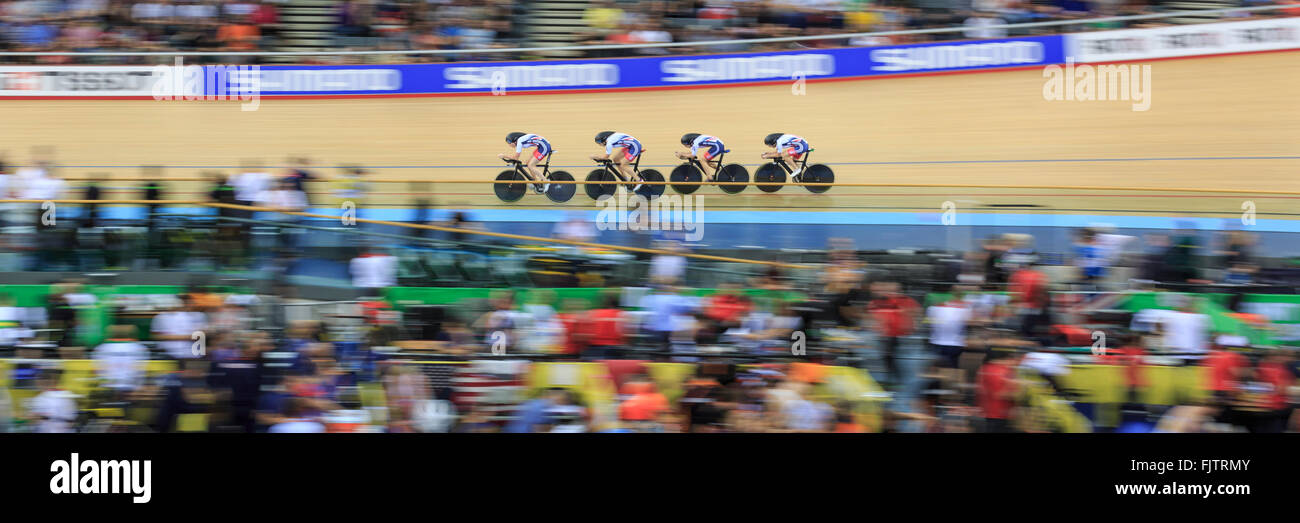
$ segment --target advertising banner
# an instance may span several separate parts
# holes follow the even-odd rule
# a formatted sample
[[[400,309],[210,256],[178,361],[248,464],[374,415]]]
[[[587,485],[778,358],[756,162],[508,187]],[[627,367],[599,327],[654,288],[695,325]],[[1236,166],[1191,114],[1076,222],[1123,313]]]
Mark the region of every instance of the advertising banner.
[[[1102,62],[1262,51],[1300,48],[1300,18],[1276,18],[1238,22],[1181,25],[1146,29],[1107,31],[1066,35],[1067,57],[1076,62]]]
[[[373,66],[265,66],[260,68],[262,96],[302,95],[506,93],[520,91],[564,91],[594,89],[661,88],[696,85],[738,84],[805,79],[839,78],[1044,65],[1063,62],[1064,46],[1061,36],[1052,36],[862,48],[848,48],[772,53],[518,62],[476,62]]]
[[[151,96],[159,72],[155,67],[147,66],[0,66],[0,97],[63,96],[73,97],[84,96],[115,96],[130,97]]]

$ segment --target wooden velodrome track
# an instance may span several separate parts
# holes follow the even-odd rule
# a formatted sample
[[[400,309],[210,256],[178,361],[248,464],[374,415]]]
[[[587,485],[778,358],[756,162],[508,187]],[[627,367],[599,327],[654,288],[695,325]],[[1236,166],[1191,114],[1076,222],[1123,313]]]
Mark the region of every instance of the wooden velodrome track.
[[[65,178],[101,173],[120,179],[140,176],[138,165],[164,165],[166,178],[195,178],[208,169],[232,173],[242,160],[283,167],[290,156],[309,156],[326,176],[336,175],[332,166],[349,163],[371,166],[372,178],[431,181],[492,179],[502,168],[494,156],[506,149],[502,136],[517,129],[547,136],[558,150],[553,161],[581,180],[592,167],[586,157],[597,150],[591,136],[604,129],[630,132],[648,146],[642,163],[668,174],[683,131],[721,135],[732,151],[727,159],[747,164],[752,174],[766,133],[782,131],[804,135],[815,146],[814,161],[834,166],[838,182],[945,184],[1160,187],[1170,191],[1153,193],[1111,190],[994,188],[990,189],[838,187],[820,196],[794,186],[770,195],[751,187],[736,197],[705,187],[709,209],[890,210],[937,210],[944,200],[957,200],[966,209],[1035,205],[1040,213],[1240,215],[1242,194],[1178,193],[1177,187],[1300,192],[1300,75],[1293,72],[1298,52],[1260,54],[1152,62],[1152,102],[1149,112],[1132,112],[1130,102],[1044,101],[1041,69],[807,84],[805,96],[794,96],[789,85],[587,94],[316,100],[262,100],[259,111],[240,111],[239,102],[69,101],[0,101],[5,120],[0,139],[10,164],[27,164],[32,147],[50,145]],[[490,183],[434,184],[430,189],[398,183],[378,185],[369,205],[409,206],[414,191],[431,190],[436,205],[479,208],[554,208],[545,197],[531,195],[514,204],[503,204],[492,195]],[[1260,217],[1288,218],[1300,215],[1300,195],[1257,196]],[[169,183],[169,198],[199,198],[203,183]],[[568,206],[593,206],[580,190]],[[138,191],[111,193],[112,198],[139,198]]]

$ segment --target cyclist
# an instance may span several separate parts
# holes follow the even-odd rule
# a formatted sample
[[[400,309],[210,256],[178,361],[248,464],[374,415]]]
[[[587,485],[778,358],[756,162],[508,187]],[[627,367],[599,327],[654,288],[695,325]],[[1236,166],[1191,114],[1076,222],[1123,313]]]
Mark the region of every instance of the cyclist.
[[[598,161],[611,160],[627,180],[639,182],[644,181],[633,168],[632,163],[639,157],[643,150],[643,146],[637,139],[625,133],[610,131],[602,131],[595,136],[595,142],[605,147],[604,154],[591,155],[591,159]],[[632,190],[634,192],[642,188],[641,184],[636,184]]]
[[[791,180],[797,183],[801,181],[800,175],[801,171],[796,161],[801,159],[803,155],[811,150],[810,144],[802,138],[796,135],[781,133],[771,133],[764,138],[764,144],[774,149],[774,151],[764,153],[760,156],[765,159],[775,159],[780,158],[791,171]]]
[[[541,194],[546,192],[549,186],[537,164],[546,158],[554,151],[549,142],[541,136],[536,134],[519,132],[512,132],[507,135],[505,142],[515,148],[513,152],[500,154],[499,159],[518,161],[524,150],[528,148],[534,148],[533,153],[525,163],[525,170],[536,183],[533,184],[535,192]]]
[[[710,161],[726,151],[724,144],[719,137],[695,133],[687,133],[681,137],[681,144],[689,149],[689,153],[680,151],[676,153],[678,157],[683,160],[694,158],[699,159],[701,168],[708,181],[716,181],[717,167]]]

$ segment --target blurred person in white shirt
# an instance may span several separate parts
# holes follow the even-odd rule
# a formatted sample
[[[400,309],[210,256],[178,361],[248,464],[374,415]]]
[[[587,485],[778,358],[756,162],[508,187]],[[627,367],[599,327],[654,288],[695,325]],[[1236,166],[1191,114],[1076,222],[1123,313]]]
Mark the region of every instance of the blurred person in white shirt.
[[[257,204],[261,206],[283,212],[273,213],[269,218],[283,224],[297,224],[302,218],[298,216],[284,213],[285,212],[303,212],[307,210],[307,198],[304,192],[296,187],[291,179],[277,179],[274,183],[274,188],[260,193],[261,199]],[[299,233],[295,227],[281,226],[278,236],[281,248],[292,248],[295,244],[293,238]]]
[[[1070,398],[1070,392],[1065,386],[1061,379],[1070,373],[1070,360],[1059,353],[1033,351],[1025,354],[1020,363],[1020,368],[1034,371],[1047,382],[1057,394],[1065,398]]]
[[[953,300],[930,306],[927,310],[926,315],[930,330],[930,345],[938,361],[936,365],[947,372],[958,368],[959,359],[966,346],[966,329],[972,318],[971,306],[961,299],[962,290],[957,289]]]
[[[964,32],[965,37],[971,39],[984,39],[1003,38],[1007,37],[1007,29],[1003,28],[996,28],[992,26],[1006,25],[1006,21],[999,18],[990,13],[981,13],[977,12],[966,18],[963,24],[966,28]]]
[[[661,284],[674,285],[682,281],[685,275],[687,259],[679,254],[682,249],[674,242],[663,242],[660,247],[665,253],[657,254],[652,258],[649,274],[652,282]]]
[[[131,11],[131,17],[139,22],[148,21],[152,19],[165,20],[173,18],[176,13],[176,6],[166,2],[141,2],[133,5]]]
[[[25,313],[24,309],[16,306],[12,296],[5,294],[0,294],[0,346],[9,347],[34,335],[33,331],[24,323]]]
[[[240,205],[252,205],[263,200],[262,193],[268,190],[271,186],[271,175],[252,165],[253,162],[244,162],[242,170],[231,178],[230,183],[235,189],[235,198]]]
[[[629,36],[633,42],[649,44],[658,43],[671,43],[673,40],[671,33],[662,29],[661,24],[651,21],[637,25],[635,30],[630,32]],[[649,47],[647,48],[638,48],[638,53],[655,55],[668,53],[667,48],[657,47]]]
[[[378,296],[380,290],[397,285],[396,279],[398,259],[394,256],[374,250],[370,250],[351,260],[350,265],[350,270],[354,287],[365,290],[371,296]]]
[[[70,433],[75,432],[73,426],[78,415],[78,410],[75,400],[75,394],[57,387],[59,372],[52,370],[44,370],[37,382],[42,392],[28,400],[28,418],[35,422],[35,432],[42,433]]]
[[[20,170],[19,175],[22,186],[19,198],[36,202],[29,208],[33,214],[33,224],[42,225],[41,218],[44,211],[41,207],[41,202],[58,199],[64,190],[65,184],[63,180],[57,177],[49,167],[49,162],[40,162],[39,167]]]
[[[151,324],[151,331],[155,340],[159,340],[158,345],[171,357],[180,360],[200,357],[193,352],[194,333],[202,331],[207,328],[207,316],[194,308],[192,298],[187,295],[182,295],[183,303],[171,310],[160,313],[155,316]]]
[[[590,242],[596,238],[596,231],[594,223],[583,216],[582,213],[575,211],[570,211],[565,221],[557,223],[554,229],[553,236],[560,239],[572,241],[586,242]]]
[[[1185,298],[1178,311],[1171,311],[1160,316],[1162,333],[1164,333],[1164,341],[1165,349],[1172,352],[1190,353],[1182,357],[1186,361],[1193,361],[1201,359],[1203,354],[1209,351],[1210,332],[1212,326],[1210,316],[1198,312],[1199,300]]]
[[[137,389],[142,383],[143,373],[139,363],[148,359],[148,349],[136,339],[134,325],[115,325],[110,328],[110,338],[94,349],[92,356],[98,363],[98,373],[103,382],[103,387],[122,393]]]

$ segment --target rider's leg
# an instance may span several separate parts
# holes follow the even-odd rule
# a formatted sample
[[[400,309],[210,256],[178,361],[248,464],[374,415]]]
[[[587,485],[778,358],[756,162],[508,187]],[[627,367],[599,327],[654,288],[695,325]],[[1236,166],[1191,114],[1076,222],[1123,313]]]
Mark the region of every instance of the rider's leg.
[[[699,166],[708,181],[716,181],[717,168],[716,168],[714,160],[713,162],[707,153],[701,153],[699,159]]]
[[[615,165],[628,181],[641,181],[627,157],[625,148],[616,148],[611,156],[611,158]]]
[[[787,151],[787,152],[782,153],[782,159],[787,167],[788,166],[790,170],[792,178],[801,174],[799,165],[791,152]]]
[[[539,182],[544,181],[544,178],[542,172],[538,167],[540,159],[534,155],[528,161],[526,165],[527,170],[534,180]]]

